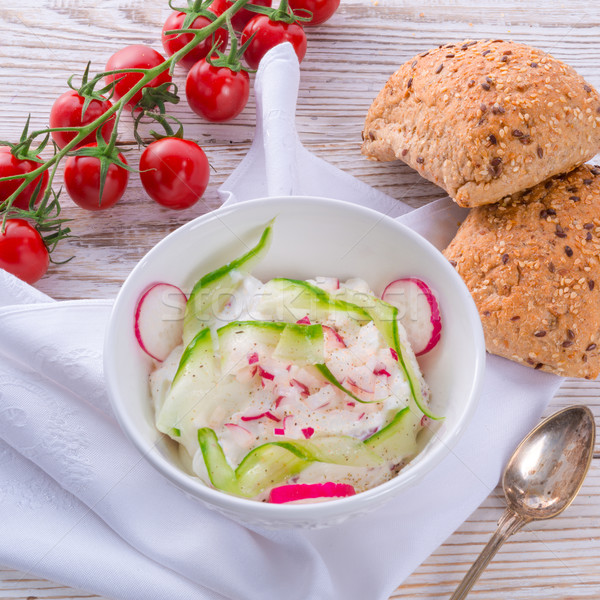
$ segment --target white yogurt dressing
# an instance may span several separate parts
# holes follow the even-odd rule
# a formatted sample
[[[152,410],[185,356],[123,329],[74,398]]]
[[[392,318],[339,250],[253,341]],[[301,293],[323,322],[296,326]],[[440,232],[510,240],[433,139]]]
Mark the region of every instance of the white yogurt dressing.
[[[250,354],[243,346],[226,359],[227,378],[242,384],[244,391],[233,405],[237,411],[214,410],[209,420],[192,416],[188,426],[193,430],[208,426],[214,430],[229,464],[235,468],[250,450],[267,442],[289,439],[302,440],[324,435],[345,435],[364,440],[387,424],[398,411],[409,405],[411,394],[408,381],[373,321],[361,326],[350,318],[338,313],[334,319],[322,321],[325,334],[325,364],[338,381],[365,403],[358,402],[328,382],[312,367],[301,367],[276,358],[258,345]],[[312,483],[332,481],[352,484],[358,492],[372,487],[392,477],[401,465],[389,462],[375,468],[352,467],[316,462],[291,479],[291,483]],[[257,305],[263,284],[253,276],[247,276],[218,317],[214,330],[230,322],[251,320],[270,321],[273,317],[259,312]],[[150,387],[157,414],[165,399],[183,353],[183,346],[178,346],[150,376]],[[194,437],[182,435],[181,442],[193,458],[193,470],[205,483],[210,484],[203,457]],[[308,281],[335,295],[339,283],[330,277]],[[340,286],[374,295],[363,280],[353,278]],[[418,374],[426,397],[428,393],[413,352],[407,352]],[[403,347],[410,348],[403,327],[398,324]],[[269,494],[267,490],[256,499],[264,499]]]

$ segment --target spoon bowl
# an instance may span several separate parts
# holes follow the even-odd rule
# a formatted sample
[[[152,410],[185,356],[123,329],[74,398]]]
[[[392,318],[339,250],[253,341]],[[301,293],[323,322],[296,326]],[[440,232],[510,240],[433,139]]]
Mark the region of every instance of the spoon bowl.
[[[519,445],[508,462],[503,475],[502,483],[508,507],[500,519],[496,531],[449,600],[461,600],[465,598],[485,568],[505,541],[529,522],[555,517],[567,508],[579,492],[592,460],[595,443],[595,424],[592,412],[586,406],[571,406],[555,413],[533,429]]]
[[[544,421],[529,434],[516,449],[505,469],[502,483],[508,506],[519,515],[535,520],[551,518],[559,514],[569,506],[579,491],[592,460],[594,446],[595,428],[594,418],[589,408],[582,406],[573,406],[560,411]]]

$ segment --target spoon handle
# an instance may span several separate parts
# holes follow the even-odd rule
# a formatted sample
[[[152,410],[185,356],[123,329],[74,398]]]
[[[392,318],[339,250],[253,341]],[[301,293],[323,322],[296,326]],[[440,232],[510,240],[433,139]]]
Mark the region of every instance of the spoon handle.
[[[497,529],[470,569],[464,577],[462,581],[449,600],[463,600],[467,595],[482,573],[492,559],[505,541],[513,534],[522,528],[522,527],[531,520],[518,515],[509,509],[506,509],[499,521]]]

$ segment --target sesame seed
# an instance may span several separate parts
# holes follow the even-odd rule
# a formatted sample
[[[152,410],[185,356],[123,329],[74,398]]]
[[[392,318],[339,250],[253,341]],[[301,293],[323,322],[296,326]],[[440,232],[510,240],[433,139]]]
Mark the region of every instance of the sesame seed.
[[[520,316],[516,315],[518,316],[512,316],[510,320],[514,322],[520,320]]]
[[[455,54],[448,54],[447,53],[446,58],[454,58],[455,56]]]
[[[411,68],[413,68],[414,69],[417,64],[417,60],[414,60],[411,66]]]
[[[517,129],[516,129],[512,131],[513,138],[514,137],[519,138],[524,136],[523,132]]]
[[[563,348],[567,348],[573,345],[573,342],[569,340],[566,340],[562,342],[562,346]]]
[[[508,62],[508,56],[502,56],[502,58],[500,60],[505,63]]]
[[[537,150],[537,154],[540,159],[543,158],[543,149],[540,147],[538,147]]]
[[[416,161],[418,164],[422,164],[424,163],[424,159],[421,157],[417,157]]]
[[[595,349],[596,349],[597,345],[595,343],[591,343],[586,347],[586,351],[591,351]]]
[[[539,338],[542,337],[546,336],[546,333],[548,333],[544,330],[539,330],[535,332],[534,331],[534,336]]]
[[[503,52],[503,55],[512,55],[512,51],[511,50],[507,50]]]
[[[594,228],[594,224],[590,222],[586,223],[583,226],[584,229],[590,230]]]
[[[591,185],[593,181],[592,179],[583,179],[583,184],[586,185]]]
[[[494,134],[490,134],[488,137],[489,140],[492,145],[497,145],[497,139]]]
[[[509,255],[506,253],[504,253],[501,258],[503,264],[505,264],[507,263],[509,259]]]
[[[572,257],[573,255],[573,250],[569,247],[571,246],[565,246],[564,249],[565,253],[568,257]]]
[[[593,291],[595,286],[595,284],[594,280],[588,280],[588,287],[590,291]]]
[[[588,85],[586,83],[583,87],[583,88],[586,92],[590,93],[592,92],[592,88]]]
[[[485,56],[492,52],[490,51],[492,50],[488,49],[484,51],[480,54],[483,56]]]
[[[401,154],[403,157],[407,155],[408,153],[408,149],[404,148],[406,149],[403,149]]]
[[[560,224],[557,224],[556,226],[555,235],[560,238],[566,238],[567,236]]]
[[[537,68],[538,67],[538,63],[534,62],[533,62],[529,65],[533,68]]]
[[[569,199],[575,202],[576,202],[580,201],[580,197],[575,195],[573,195],[569,197]]]
[[[491,89],[489,84],[487,83],[482,83],[481,86],[484,90],[489,91]]]
[[[543,367],[543,363],[537,363],[534,368],[536,370],[538,370],[542,368]]]
[[[442,63],[436,68],[435,73],[435,74],[439,74],[443,69],[444,67],[443,63]]]
[[[572,329],[567,329],[566,334],[567,332],[567,338],[571,340],[572,340],[575,338],[575,334]]]
[[[485,103],[481,103],[480,105],[480,109],[482,112],[486,112],[487,111],[487,107]]]
[[[412,86],[413,80],[412,76],[411,79],[410,77],[407,83],[407,89],[410,89]]]

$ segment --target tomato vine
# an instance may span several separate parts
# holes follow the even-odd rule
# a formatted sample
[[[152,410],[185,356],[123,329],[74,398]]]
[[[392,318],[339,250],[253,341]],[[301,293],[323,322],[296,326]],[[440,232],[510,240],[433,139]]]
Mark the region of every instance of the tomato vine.
[[[96,156],[100,159],[104,176],[112,163],[123,167],[115,150],[118,122],[124,109],[141,90],[142,98],[132,110],[134,117],[140,112],[150,114],[153,109],[158,109],[158,116],[153,119],[165,125],[165,102],[178,102],[177,93],[169,91],[173,84],[168,83],[156,88],[145,87],[158,76],[167,71],[171,74],[176,64],[190,51],[230,21],[231,17],[244,7],[250,0],[237,0],[220,15],[215,16],[207,10],[213,0],[188,0],[187,16],[184,25],[188,26],[199,15],[212,15],[210,23],[201,29],[179,29],[164,32],[168,35],[185,33],[193,36],[189,42],[159,65],[145,69],[134,68],[107,70],[90,77],[89,63],[85,70],[78,88],[73,85],[73,76],[69,79],[68,86],[84,98],[82,115],[94,99],[103,102],[112,100],[112,105],[94,120],[81,126],[45,128],[30,132],[28,119],[18,143],[14,144],[0,139],[0,146],[8,146],[15,159],[31,161],[40,166],[27,172],[0,177],[0,184],[17,180],[21,183],[9,196],[0,202],[0,235],[4,234],[8,219],[23,218],[31,221],[42,237],[50,253],[59,241],[70,234],[70,229],[64,225],[68,220],[60,217],[61,209],[59,199],[61,191],[53,191],[52,184],[60,161],[67,156]],[[61,148],[53,142],[51,156],[43,160],[37,156],[49,146],[50,137],[53,132],[68,132],[76,134]],[[115,87],[124,76],[132,73],[138,73],[142,76],[130,89],[117,100],[113,99]],[[15,206],[15,201],[31,183],[39,179],[26,209]],[[112,117],[116,121],[109,140],[105,141],[101,135],[102,127]],[[95,131],[98,144],[95,148],[78,148],[81,142]],[[113,80],[98,90],[98,84],[108,76],[113,76]]]

